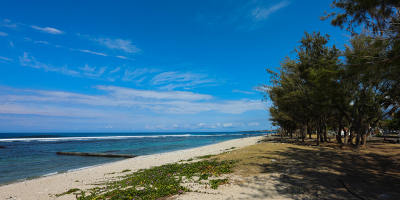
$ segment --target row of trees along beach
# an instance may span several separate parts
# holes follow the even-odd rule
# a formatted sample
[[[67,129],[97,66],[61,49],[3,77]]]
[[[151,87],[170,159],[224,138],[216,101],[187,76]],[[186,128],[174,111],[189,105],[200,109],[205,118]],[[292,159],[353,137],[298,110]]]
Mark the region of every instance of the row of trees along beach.
[[[299,129],[302,140],[313,133],[317,133],[317,144],[327,141],[327,127],[331,128],[339,133],[336,141],[345,145],[353,142],[353,137],[357,138],[354,145],[358,148],[366,144],[366,140],[372,129],[384,121],[388,122],[393,129],[399,130],[400,73],[400,0],[372,0],[368,1],[356,0],[337,0],[330,5],[338,12],[326,13],[319,19],[329,20],[331,24],[348,32],[348,43],[340,46],[329,45],[330,36],[317,32],[307,33],[301,38],[299,46],[294,48],[295,58],[285,57],[281,62],[280,67],[275,70],[267,70],[271,77],[271,84],[259,85],[256,89],[261,90],[265,101],[272,101],[273,105],[269,108],[271,119],[274,124],[281,127],[285,132],[290,134]],[[343,143],[341,131],[345,131]]]

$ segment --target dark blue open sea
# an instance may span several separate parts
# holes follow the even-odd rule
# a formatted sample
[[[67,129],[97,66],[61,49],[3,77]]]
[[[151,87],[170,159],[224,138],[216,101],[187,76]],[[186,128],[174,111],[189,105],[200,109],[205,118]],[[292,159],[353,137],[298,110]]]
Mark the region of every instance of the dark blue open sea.
[[[265,133],[220,132],[194,133],[175,133],[171,132],[169,133],[45,133],[41,134],[35,133],[0,133],[0,146],[5,147],[0,149],[0,184],[4,184],[56,174],[87,167],[120,160],[125,158],[89,157],[58,155],[55,153],[60,151],[83,152],[109,153],[139,155],[148,155],[186,149],[208,145],[219,142],[246,137],[258,136]]]

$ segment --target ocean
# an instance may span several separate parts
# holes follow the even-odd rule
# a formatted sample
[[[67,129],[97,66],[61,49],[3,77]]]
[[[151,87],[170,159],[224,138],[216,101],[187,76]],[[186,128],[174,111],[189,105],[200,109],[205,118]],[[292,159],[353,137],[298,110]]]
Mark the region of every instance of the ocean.
[[[122,160],[125,158],[95,157],[90,157],[59,155],[55,153],[60,151],[79,152],[106,153],[138,155],[147,155],[187,149],[214,144],[220,142],[229,140],[263,135],[269,133],[253,132],[206,132],[196,133],[170,132],[168,133],[45,133],[41,134],[35,133],[0,133],[0,147],[5,147],[0,149],[0,184],[8,184],[14,182],[37,178],[54,174],[67,172],[111,162]]]

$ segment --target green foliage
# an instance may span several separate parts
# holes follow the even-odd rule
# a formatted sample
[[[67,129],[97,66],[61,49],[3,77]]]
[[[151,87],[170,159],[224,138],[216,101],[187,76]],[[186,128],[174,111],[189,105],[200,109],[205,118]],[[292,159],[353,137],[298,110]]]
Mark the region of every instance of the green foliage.
[[[340,127],[349,126],[354,131],[357,137],[357,146],[361,144],[362,136],[366,134],[369,126],[376,127],[384,119],[389,117],[400,109],[400,50],[400,5],[398,0],[334,0],[331,8],[340,8],[340,12],[328,14],[320,19],[332,18],[331,24],[351,31],[350,43],[345,45],[344,52],[333,46],[328,46],[329,35],[322,36],[319,32],[308,33],[301,39],[300,44],[295,50],[296,59],[284,58],[276,72],[269,69],[266,70],[271,76],[271,85],[262,85],[255,88],[263,92],[264,101],[270,100],[274,103],[269,110],[273,124],[278,125],[291,134],[298,129],[317,132],[320,136],[324,127]],[[400,119],[394,118],[385,123],[391,130],[400,128]],[[362,31],[358,33],[354,32],[358,26],[363,26]]]
[[[199,177],[198,181],[205,180],[212,176],[219,176],[220,174],[231,173],[234,165],[237,161],[226,161],[218,162],[215,160],[208,160],[191,163],[177,163],[165,165],[148,169],[143,169],[124,176],[112,183],[107,183],[101,188],[97,187],[89,189],[90,195],[86,196],[84,191],[82,191],[79,200],[108,199],[114,200],[119,199],[125,200],[140,199],[155,199],[171,195],[180,194],[191,190],[181,185],[185,180],[193,180],[194,176]],[[218,179],[216,180],[210,180],[211,187],[216,190],[219,185],[227,182],[227,179]]]
[[[211,156],[215,156],[215,155],[210,154],[208,155],[195,157],[199,159],[205,159],[213,157]]]
[[[333,8],[338,8],[341,10],[338,12],[332,12],[320,18],[323,20],[333,17],[331,24],[354,33],[354,28],[359,27],[362,25],[367,29],[371,29],[374,33],[378,34],[382,34],[385,29],[389,29],[396,25],[395,23],[398,19],[398,14],[399,4],[399,0],[334,0],[331,6]]]
[[[210,180],[211,188],[213,189],[217,189],[219,185],[226,183],[227,183],[228,179],[216,179],[214,180]]]
[[[122,173],[123,173],[131,171],[132,170],[126,169],[121,172]]]
[[[72,188],[74,189],[69,189],[68,191],[61,194],[57,194],[54,196],[58,197],[68,194],[70,194],[74,192],[80,191],[80,189],[76,188]]]

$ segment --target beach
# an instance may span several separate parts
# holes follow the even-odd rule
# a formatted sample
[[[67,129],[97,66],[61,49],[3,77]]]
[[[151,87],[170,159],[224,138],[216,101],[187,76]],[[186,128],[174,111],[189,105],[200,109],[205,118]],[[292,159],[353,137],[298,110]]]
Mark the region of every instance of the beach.
[[[19,199],[23,200],[40,199],[77,199],[72,195],[66,195],[55,198],[55,194],[60,194],[68,190],[73,188],[88,189],[94,187],[93,184],[116,177],[115,173],[119,173],[127,169],[131,170],[131,172],[156,166],[177,162],[181,160],[185,160],[199,156],[222,153],[233,147],[237,149],[255,144],[265,136],[258,136],[231,140],[210,145],[196,148],[165,153],[156,154],[138,157],[115,162],[77,170],[59,174],[51,175],[36,179],[0,186],[0,199]]]

